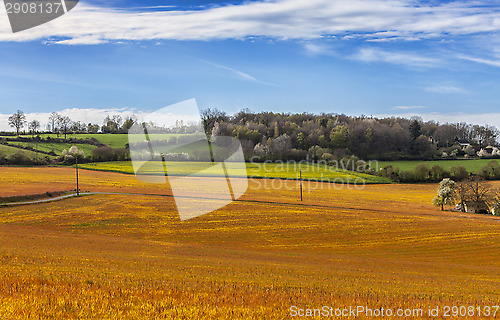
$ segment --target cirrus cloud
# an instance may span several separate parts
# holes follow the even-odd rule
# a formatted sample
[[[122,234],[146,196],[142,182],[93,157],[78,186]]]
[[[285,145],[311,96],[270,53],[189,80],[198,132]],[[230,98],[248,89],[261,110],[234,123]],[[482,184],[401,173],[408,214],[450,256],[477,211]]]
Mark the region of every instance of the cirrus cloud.
[[[500,31],[500,6],[487,1],[457,1],[436,5],[431,5],[408,0],[277,0],[247,2],[237,5],[228,5],[197,10],[183,10],[170,11],[165,7],[155,11],[105,8],[82,3],[68,14],[47,24],[15,34],[11,34],[7,17],[2,5],[3,17],[0,21],[0,41],[30,41],[50,38],[53,43],[78,45],[127,40],[131,41],[168,39],[180,40],[241,39],[251,37],[267,37],[279,39],[316,39],[326,37],[383,41],[398,39],[413,40],[496,32]]]

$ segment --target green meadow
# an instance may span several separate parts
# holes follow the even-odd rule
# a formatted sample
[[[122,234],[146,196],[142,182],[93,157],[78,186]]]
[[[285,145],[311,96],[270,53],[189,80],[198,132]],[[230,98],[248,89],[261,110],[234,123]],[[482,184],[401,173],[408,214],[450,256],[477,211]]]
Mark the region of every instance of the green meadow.
[[[37,158],[39,159],[44,158],[48,156],[50,159],[54,159],[56,157],[52,156],[49,156],[45,154],[39,153],[38,154],[34,151],[27,150],[23,150],[15,147],[9,146],[4,145],[0,144],[0,153],[4,156],[8,157],[17,153],[24,153],[28,158],[32,159],[32,160]]]
[[[246,169],[240,168],[240,164],[231,163],[227,163],[226,168],[232,177],[241,177],[266,178],[291,179],[295,180],[299,178],[301,170],[303,180],[354,183],[365,183],[369,184],[380,183],[392,183],[388,179],[361,173],[341,170],[323,165],[319,165],[307,163],[298,164],[292,163],[246,163]],[[214,169],[210,162],[181,162],[169,161],[167,168],[167,175],[186,175],[209,176],[215,176],[219,175]],[[83,164],[78,167],[90,170],[117,172],[128,174],[134,174],[134,169],[131,162],[126,161],[124,162],[113,162],[91,163]],[[140,170],[141,174],[150,175],[165,174],[160,162],[150,162],[146,163],[141,163],[142,166]]]
[[[89,139],[94,138],[101,143],[113,148],[124,148],[128,141],[128,134],[67,134],[67,139],[71,138],[78,139]],[[53,138],[64,138],[63,134],[58,135],[56,134],[40,134],[39,136],[44,139],[48,137]],[[32,135],[22,135],[21,137],[29,138]]]
[[[398,168],[403,171],[410,171],[414,169],[418,164],[424,164],[430,167],[438,165],[447,170],[453,167],[462,166],[466,168],[468,172],[476,173],[483,167],[492,161],[498,161],[500,160],[484,159],[472,159],[468,160],[465,159],[461,160],[446,160],[424,161],[382,161],[378,162],[379,169],[391,164],[394,168]]]

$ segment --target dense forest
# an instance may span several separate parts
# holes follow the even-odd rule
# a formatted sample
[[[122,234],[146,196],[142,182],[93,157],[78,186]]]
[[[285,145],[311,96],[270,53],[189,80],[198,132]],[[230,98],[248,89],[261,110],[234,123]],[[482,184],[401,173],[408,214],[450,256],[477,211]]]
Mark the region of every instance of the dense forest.
[[[258,157],[268,160],[300,160],[304,159],[315,160],[336,160],[352,156],[367,160],[421,160],[476,156],[484,148],[497,146],[497,139],[500,135],[498,130],[492,126],[473,125],[465,123],[450,123],[442,124],[432,121],[424,122],[419,116],[408,119],[394,117],[381,119],[363,116],[349,116],[341,114],[322,114],[318,115],[307,113],[295,114],[264,112],[255,114],[245,109],[232,117],[218,110],[205,109],[202,113],[205,129],[210,136],[226,135],[236,137],[241,141],[247,157]],[[464,144],[471,144],[464,148]]]

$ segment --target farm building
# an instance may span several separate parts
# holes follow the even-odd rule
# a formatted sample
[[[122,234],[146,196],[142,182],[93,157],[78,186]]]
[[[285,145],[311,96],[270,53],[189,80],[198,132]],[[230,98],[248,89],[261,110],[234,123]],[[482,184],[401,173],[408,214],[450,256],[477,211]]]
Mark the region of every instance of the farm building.
[[[494,204],[492,208],[491,213],[494,215],[500,215],[500,203],[498,202]]]
[[[485,201],[478,201],[480,202],[474,201],[465,201],[463,204],[463,211],[469,213],[489,214],[490,213],[490,209],[488,205]]]
[[[470,144],[471,145],[469,141],[464,139],[458,139],[457,137],[456,142],[458,142],[462,149],[463,149],[467,148]]]
[[[500,155],[500,151],[498,148],[490,146],[483,148],[477,153],[481,158],[485,157],[489,157],[496,156]]]

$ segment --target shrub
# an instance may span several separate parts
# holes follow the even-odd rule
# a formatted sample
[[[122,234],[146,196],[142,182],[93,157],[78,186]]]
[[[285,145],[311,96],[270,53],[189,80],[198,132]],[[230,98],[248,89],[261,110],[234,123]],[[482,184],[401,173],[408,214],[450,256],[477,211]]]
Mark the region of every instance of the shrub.
[[[418,181],[425,182],[430,180],[431,176],[431,170],[428,165],[422,163],[420,164],[419,164],[415,167],[414,172],[415,179]]]
[[[18,165],[31,164],[32,162],[30,158],[23,152],[22,151],[18,151],[18,152],[12,154],[7,158],[7,162],[10,164]]]
[[[163,159],[169,161],[185,161],[190,159],[189,154],[185,153],[166,153],[168,154],[164,154]]]
[[[457,166],[450,168],[450,174],[451,178],[455,181],[461,181],[467,178],[469,175],[465,167],[461,166]]]
[[[61,156],[59,157],[59,161],[62,161],[66,163],[71,164],[75,163],[75,159],[76,157],[81,164],[85,158],[85,153],[83,150],[79,150],[77,146],[73,146],[68,150],[64,149]]]
[[[471,145],[470,145],[466,147],[464,151],[468,156],[475,156],[476,154],[476,153],[473,146]]]
[[[102,147],[99,147],[93,150],[92,151],[92,160],[95,161],[99,162],[114,161],[125,161],[130,159],[130,155],[129,150],[125,149],[115,148],[113,148],[106,146]]]
[[[380,170],[380,175],[389,179],[394,180],[394,181],[399,179],[400,173],[398,168],[394,168],[393,166],[389,164]]]
[[[292,150],[288,151],[288,156],[290,160],[299,161],[305,159],[307,156],[307,151],[303,150],[295,149],[290,149]]]
[[[433,181],[440,181],[446,178],[449,178],[450,174],[449,172],[439,165],[433,165],[431,169],[431,177]]]
[[[415,176],[413,172],[409,171],[401,171],[399,175],[400,179],[399,178],[400,182],[416,182]]]
[[[486,165],[480,169],[478,174],[484,178],[485,179],[493,180],[496,179],[500,179],[500,166],[498,162],[499,161],[492,160]]]

